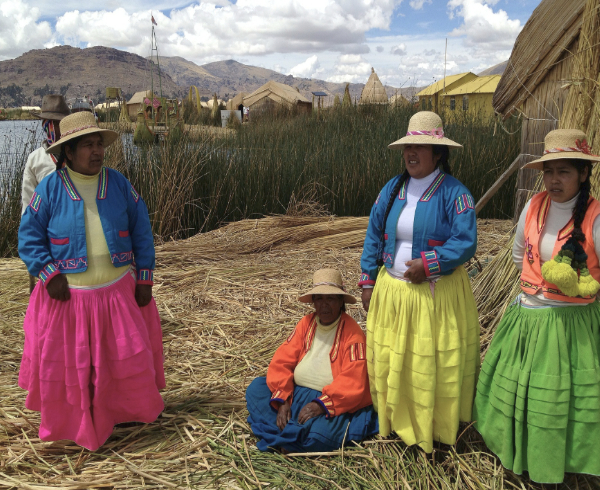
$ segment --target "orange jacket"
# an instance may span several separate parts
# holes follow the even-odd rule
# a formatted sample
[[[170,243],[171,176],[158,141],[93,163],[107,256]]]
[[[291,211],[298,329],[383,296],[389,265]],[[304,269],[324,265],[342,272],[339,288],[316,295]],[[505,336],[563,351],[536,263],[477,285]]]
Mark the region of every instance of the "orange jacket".
[[[330,354],[333,382],[323,388],[321,396],[313,400],[321,405],[325,412],[327,418],[347,412],[353,412],[372,404],[367,372],[365,336],[359,325],[347,313],[342,313]],[[270,405],[277,410],[282,402],[292,397],[294,389],[294,369],[311,348],[317,326],[315,312],[302,318],[286,341],[276,350],[267,372],[267,384],[272,393]]]
[[[573,303],[590,303],[595,301],[595,297],[570,297],[564,294],[556,285],[547,282],[542,278],[539,251],[539,242],[550,206],[550,198],[545,190],[534,196],[527,211],[525,228],[526,246],[520,283],[521,288],[526,294],[535,295],[541,290],[545,298]],[[593,239],[593,224],[596,218],[600,213],[600,204],[595,198],[590,198],[587,211],[581,226],[582,230],[586,236],[586,241],[582,244],[585,252],[588,256],[587,265],[591,275],[600,282],[600,268],[599,261],[595,251]],[[574,223],[572,218],[559,233],[554,246],[553,257],[558,253],[571,234]]]

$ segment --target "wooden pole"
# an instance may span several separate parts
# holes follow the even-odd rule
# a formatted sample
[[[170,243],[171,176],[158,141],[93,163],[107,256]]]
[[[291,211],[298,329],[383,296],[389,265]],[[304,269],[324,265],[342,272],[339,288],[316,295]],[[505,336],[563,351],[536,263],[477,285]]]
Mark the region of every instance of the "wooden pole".
[[[511,164],[508,168],[497,180],[488,190],[477,203],[475,208],[477,214],[497,192],[500,188],[510,177],[519,167],[522,155],[519,155]]]

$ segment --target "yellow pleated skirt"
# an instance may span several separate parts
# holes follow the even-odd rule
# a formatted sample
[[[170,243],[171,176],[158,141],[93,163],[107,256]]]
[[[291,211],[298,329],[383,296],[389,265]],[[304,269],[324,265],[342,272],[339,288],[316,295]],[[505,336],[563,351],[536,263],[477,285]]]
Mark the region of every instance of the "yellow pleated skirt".
[[[480,362],[479,345],[480,330],[477,311],[469,280],[464,268],[460,267],[450,275],[441,277],[434,285],[433,293],[430,283],[414,284],[393,278],[382,268],[376,282],[367,318],[367,357],[370,386],[374,406],[378,413],[381,436],[387,436],[394,430],[407,445],[417,444],[427,452],[433,451],[433,440],[448,444],[455,444],[460,420],[468,423],[471,419],[472,407]]]

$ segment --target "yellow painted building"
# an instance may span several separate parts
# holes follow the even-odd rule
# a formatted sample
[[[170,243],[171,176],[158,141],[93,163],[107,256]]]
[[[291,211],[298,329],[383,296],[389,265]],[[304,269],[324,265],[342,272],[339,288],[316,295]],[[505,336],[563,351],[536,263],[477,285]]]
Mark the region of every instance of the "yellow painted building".
[[[452,90],[474,79],[478,78],[476,74],[469,72],[448,76],[434,83],[425,88],[416,94],[419,100],[419,106],[420,110],[427,110],[435,112],[439,114],[444,111],[443,105],[445,101],[443,96]]]
[[[494,109],[492,103],[494,93],[501,79],[501,75],[490,75],[476,78],[466,82],[451,90],[447,90],[442,96],[443,101],[442,104],[445,109],[445,114],[449,115],[467,112],[472,115],[484,118],[492,117],[494,114]]]

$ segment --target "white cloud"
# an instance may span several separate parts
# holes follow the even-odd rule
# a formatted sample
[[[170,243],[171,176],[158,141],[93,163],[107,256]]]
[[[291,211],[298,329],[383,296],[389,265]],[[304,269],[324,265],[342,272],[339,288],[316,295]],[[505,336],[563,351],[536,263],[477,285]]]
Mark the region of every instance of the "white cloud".
[[[370,75],[371,65],[361,55],[341,55],[334,67],[334,74],[328,77],[327,81],[338,83],[350,82],[351,83],[365,83]]]
[[[407,54],[406,45],[403,43],[400,44],[392,47],[390,52],[394,55],[403,56]]]
[[[307,59],[303,62],[297,65],[290,69],[289,74],[295,77],[304,78],[310,78],[314,77],[320,67],[317,55],[313,55]]]
[[[464,37],[465,45],[480,53],[504,50],[510,52],[516,38],[522,28],[519,19],[511,20],[505,10],[494,11],[492,8],[499,0],[450,0],[447,5],[450,18],[457,16],[463,18],[463,24],[452,31],[449,35]]]
[[[408,3],[413,9],[418,10],[422,9],[425,3],[426,4],[431,4],[433,0],[412,0]]]
[[[46,21],[38,22],[40,16],[40,9],[31,7],[20,0],[7,0],[0,3],[0,53],[0,59],[9,59],[18,56],[27,50],[44,47],[44,44],[50,40],[52,33],[50,24]]]
[[[152,11],[158,25],[156,30],[162,55],[181,56],[201,63],[208,57],[218,53],[221,58],[261,55],[272,53],[316,53],[326,50],[341,53],[369,53],[369,48],[365,42],[365,33],[372,29],[388,29],[395,8],[402,0],[277,0],[239,0],[235,3],[221,2],[222,6],[206,2],[196,3],[164,13]],[[145,55],[149,54],[149,28],[150,10],[143,10],[130,13],[123,7],[114,10],[86,11],[73,10],[59,17],[56,24],[57,37],[63,42],[78,45],[108,45]]]
[[[384,51],[384,47],[382,46],[377,46],[376,49],[377,52],[380,53]]]

